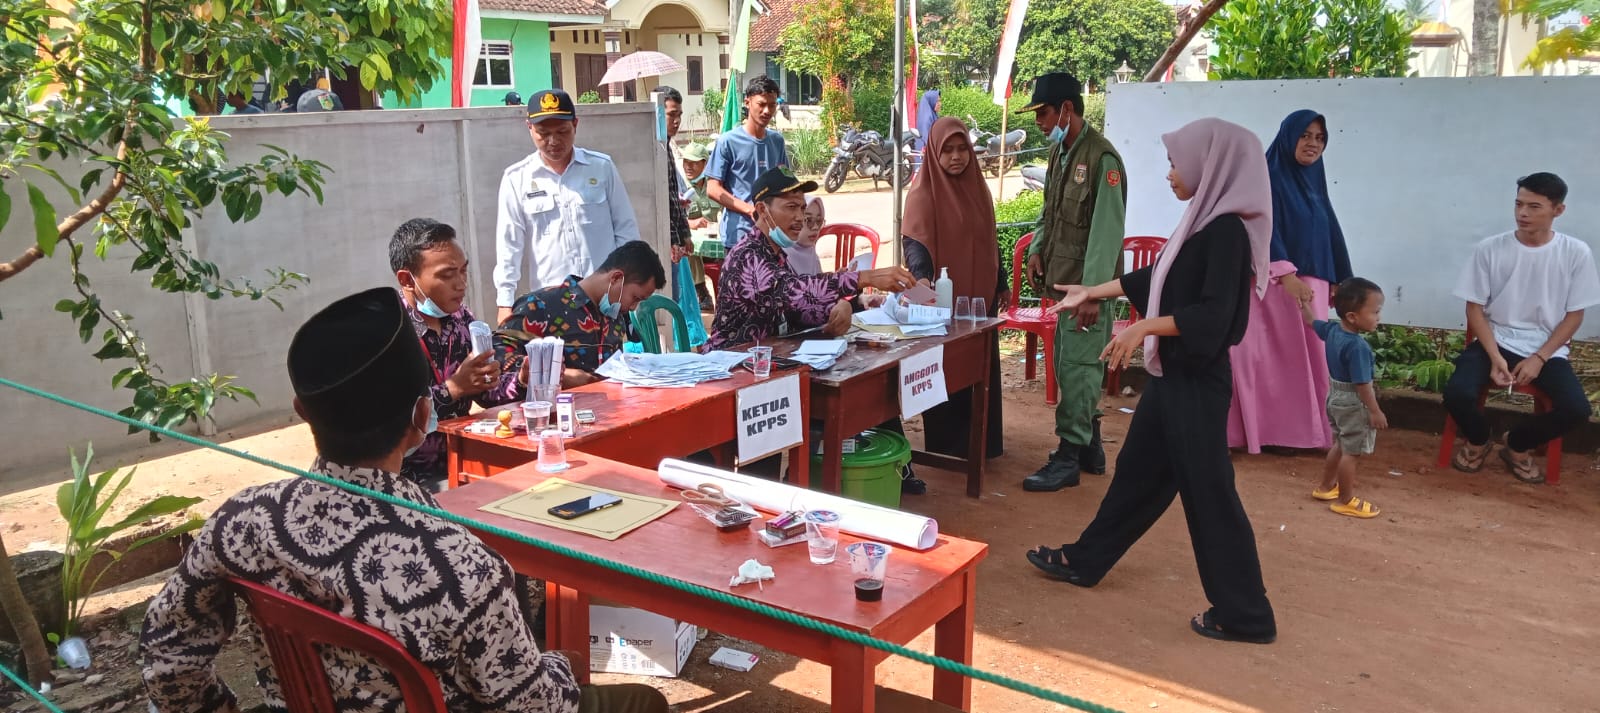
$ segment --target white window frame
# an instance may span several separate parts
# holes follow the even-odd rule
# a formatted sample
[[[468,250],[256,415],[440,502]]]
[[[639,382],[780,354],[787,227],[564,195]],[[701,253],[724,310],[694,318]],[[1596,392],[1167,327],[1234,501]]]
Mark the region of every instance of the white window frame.
[[[499,40],[487,40],[481,43],[478,61],[484,70],[485,83],[481,84],[474,81],[473,88],[494,89],[508,89],[515,88],[514,65],[514,49],[511,41]],[[493,84],[494,74],[490,62],[504,62],[507,84]]]

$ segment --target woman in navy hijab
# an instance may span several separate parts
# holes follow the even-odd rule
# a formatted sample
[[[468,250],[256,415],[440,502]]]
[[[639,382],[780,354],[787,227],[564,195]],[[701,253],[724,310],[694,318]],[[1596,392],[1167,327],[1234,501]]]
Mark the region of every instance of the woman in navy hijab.
[[[920,152],[925,151],[926,144],[933,124],[939,117],[940,98],[941,94],[938,90],[926,90],[922,96],[916,114],[919,137],[913,142],[912,149]],[[915,168],[920,168],[921,158],[917,157],[913,162]]]
[[[1269,288],[1260,300],[1253,300],[1246,336],[1231,352],[1234,398],[1229,417],[1229,445],[1259,454],[1262,447],[1325,449],[1330,446],[1330,432],[1324,405],[1328,389],[1328,372],[1323,343],[1299,316],[1299,304],[1306,303],[1326,315],[1332,288],[1352,274],[1344,237],[1329,198],[1322,155],[1329,139],[1326,118],[1312,110],[1299,110],[1285,118],[1266,155],[1272,186],[1273,223]]]

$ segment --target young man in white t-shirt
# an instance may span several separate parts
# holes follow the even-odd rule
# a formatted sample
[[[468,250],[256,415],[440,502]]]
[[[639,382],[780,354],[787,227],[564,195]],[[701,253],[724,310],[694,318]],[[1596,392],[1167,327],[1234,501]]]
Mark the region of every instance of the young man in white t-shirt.
[[[1445,390],[1444,402],[1465,440],[1454,455],[1453,467],[1464,472],[1478,472],[1490,452],[1490,427],[1477,402],[1483,388],[1532,384],[1551,399],[1553,410],[1524,419],[1505,435],[1500,454],[1514,476],[1525,482],[1541,483],[1545,480],[1532,458],[1535,449],[1588,419],[1592,409],[1568,359],[1568,344],[1581,325],[1586,308],[1600,304],[1600,277],[1588,245],[1552,229],[1553,220],[1564,212],[1567,186],[1557,175],[1537,172],[1519,180],[1515,209],[1517,230],[1480,241],[1452,294],[1465,300],[1469,334],[1475,339],[1455,361],[1456,369]]]

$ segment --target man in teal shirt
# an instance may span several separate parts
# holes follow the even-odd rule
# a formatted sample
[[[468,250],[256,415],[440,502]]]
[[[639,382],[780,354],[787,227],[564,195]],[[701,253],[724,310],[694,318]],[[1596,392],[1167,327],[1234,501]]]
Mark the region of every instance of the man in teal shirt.
[[[1125,212],[1126,184],[1120,157],[1108,139],[1084,121],[1080,82],[1068,73],[1050,73],[1036,78],[1031,102],[1020,111],[1034,113],[1038,128],[1049,135],[1053,144],[1049,157],[1043,212],[1028,253],[1028,275],[1037,293],[1057,301],[1063,297],[1054,285],[1099,284],[1121,276]],[[1078,485],[1081,472],[1106,473],[1106,458],[1101,444],[1099,402],[1105,372],[1100,356],[1110,338],[1113,304],[1096,302],[1062,314],[1056,333],[1054,370],[1060,390],[1056,411],[1056,432],[1060,443],[1042,468],[1024,480],[1025,491],[1054,491]]]

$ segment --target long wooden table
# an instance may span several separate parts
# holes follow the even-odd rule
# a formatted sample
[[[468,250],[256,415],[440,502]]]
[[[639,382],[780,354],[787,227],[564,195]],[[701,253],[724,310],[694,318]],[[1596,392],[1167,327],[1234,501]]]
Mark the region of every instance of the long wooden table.
[[[721,465],[732,465],[737,439],[735,420],[738,391],[759,381],[748,370],[735,370],[728,379],[706,382],[691,388],[637,388],[606,380],[564,391],[575,396],[575,409],[591,409],[596,414],[596,424],[580,425],[577,436],[566,440],[567,447],[653,470],[663,458],[681,458],[710,448]],[[449,486],[453,488],[470,479],[488,477],[537,459],[537,445],[520,433],[510,438],[466,432],[467,427],[476,420],[494,417],[500,410],[521,408],[518,402],[460,418],[441,422],[437,429],[447,436]],[[802,443],[790,449],[790,479],[802,486],[809,486],[809,429],[802,429]],[[769,380],[799,373],[802,419],[810,418],[809,369],[802,368],[791,371],[774,371]]]
[[[944,370],[947,392],[953,394],[971,386],[972,422],[965,459],[913,449],[914,463],[968,474],[967,495],[975,498],[981,496],[988,413],[990,361],[1003,319],[977,321],[954,321],[948,325],[948,335],[900,341],[885,350],[852,344],[831,369],[811,374],[811,401],[816,419],[823,420],[822,485],[829,492],[840,492],[843,440],[900,415],[899,362],[908,356],[942,345],[944,349]],[[801,338],[774,340],[774,356],[788,356],[800,345]]]
[[[922,553],[894,546],[888,565],[887,585],[881,602],[856,602],[844,546],[859,539],[843,534],[836,562],[823,566],[810,564],[807,547],[799,544],[772,549],[758,542],[754,528],[722,534],[685,505],[613,542],[481,511],[479,507],[534,486],[550,476],[527,464],[436,496],[443,509],[538,539],[734,595],[902,645],[932,627],[935,631],[934,654],[964,663],[972,662],[977,565],[987,554],[987,544],[941,535],[933,548]],[[478,530],[477,534],[522,574],[546,580],[547,647],[554,649],[589,651],[589,597],[596,597],[654,612],[832,666],[831,702],[834,713],[871,713],[874,709],[874,670],[888,654],[765,616]],[[570,470],[555,475],[569,481],[677,500],[677,491],[659,482],[656,472],[569,450]],[[936,669],[933,673],[933,699],[964,710],[970,709],[971,681],[966,677]],[[759,589],[752,584],[730,589],[727,582],[743,561],[754,558],[775,568],[776,578]]]

